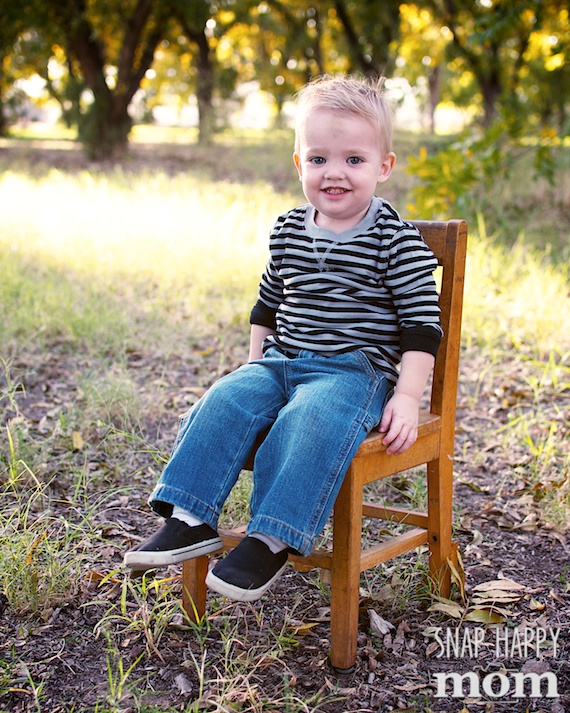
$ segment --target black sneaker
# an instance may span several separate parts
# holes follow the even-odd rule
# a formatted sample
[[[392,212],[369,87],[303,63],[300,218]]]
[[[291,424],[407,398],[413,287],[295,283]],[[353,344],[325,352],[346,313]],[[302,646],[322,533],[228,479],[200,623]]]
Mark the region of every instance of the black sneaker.
[[[256,538],[248,536],[209,572],[206,578],[206,584],[213,590],[234,600],[250,602],[260,598],[280,575],[286,566],[288,555],[287,548],[275,554],[271,552],[268,546]]]
[[[168,518],[155,535],[125,554],[123,562],[125,566],[137,571],[143,571],[150,568],[170,565],[220,550],[222,546],[222,541],[217,532],[207,524],[203,524],[193,527],[175,518]]]

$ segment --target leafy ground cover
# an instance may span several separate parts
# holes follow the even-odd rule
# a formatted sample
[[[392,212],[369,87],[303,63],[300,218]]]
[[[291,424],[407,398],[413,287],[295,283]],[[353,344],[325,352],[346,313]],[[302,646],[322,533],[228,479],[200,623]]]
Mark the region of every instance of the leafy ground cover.
[[[264,142],[254,137],[247,142],[229,141],[203,154],[194,147],[137,145],[124,166],[93,167],[69,145],[4,143],[0,157],[2,304],[0,392],[3,426],[0,444],[0,709],[19,712],[218,711],[431,711],[439,713],[547,711],[561,713],[570,708],[570,567],[567,528],[569,511],[570,340],[568,274],[550,262],[548,252],[528,248],[545,236],[506,236],[507,247],[486,233],[493,229],[473,217],[458,412],[454,536],[460,544],[464,568],[450,601],[434,600],[425,584],[425,553],[406,556],[362,577],[358,664],[354,674],[338,678],[328,665],[328,588],[316,572],[301,574],[290,567],[271,593],[256,605],[233,604],[210,595],[207,619],[198,626],[186,621],[180,608],[179,568],[157,572],[140,580],[131,579],[119,568],[123,552],[156,528],[145,499],[167,456],[176,431],[176,418],[217,378],[246,358],[247,312],[263,262],[267,229],[276,214],[299,199],[297,181],[282,169],[290,150],[287,141]],[[498,688],[519,672],[554,675],[558,695],[512,697]],[[437,673],[474,673],[480,682],[493,673],[494,688],[472,696],[438,695]],[[409,474],[370,494],[420,506],[426,494],[418,474]],[[224,513],[228,523],[246,517],[248,480]],[[410,179],[401,171],[391,186],[393,202],[404,206]],[[516,641],[517,632],[547,633],[540,651]]]

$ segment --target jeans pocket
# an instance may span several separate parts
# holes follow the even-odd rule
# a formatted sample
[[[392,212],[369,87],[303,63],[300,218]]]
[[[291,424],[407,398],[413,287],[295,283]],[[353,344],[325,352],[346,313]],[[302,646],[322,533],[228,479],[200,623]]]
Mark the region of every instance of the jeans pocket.
[[[382,418],[386,405],[394,393],[394,388],[387,378],[375,369],[376,391],[364,423],[364,427],[368,433],[379,424]]]
[[[367,373],[376,378],[386,378],[385,374],[377,367],[374,365],[366,353],[362,350],[356,350],[351,353],[356,356]]]

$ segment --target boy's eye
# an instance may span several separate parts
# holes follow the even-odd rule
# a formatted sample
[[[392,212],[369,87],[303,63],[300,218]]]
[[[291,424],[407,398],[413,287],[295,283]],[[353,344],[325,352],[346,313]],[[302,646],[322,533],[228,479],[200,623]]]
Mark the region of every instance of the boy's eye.
[[[322,157],[317,156],[310,159],[310,162],[317,165],[321,165],[325,163],[325,159]]]
[[[362,159],[356,156],[353,156],[349,158],[348,157],[347,162],[352,165],[356,165],[362,162]]]

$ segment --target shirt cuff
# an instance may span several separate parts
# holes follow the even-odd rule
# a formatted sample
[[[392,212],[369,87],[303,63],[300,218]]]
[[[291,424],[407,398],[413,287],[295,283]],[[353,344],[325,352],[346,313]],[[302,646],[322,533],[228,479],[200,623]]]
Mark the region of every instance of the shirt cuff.
[[[402,331],[400,339],[400,349],[402,354],[407,351],[419,351],[426,352],[436,357],[442,337],[441,331],[434,327],[428,326],[419,326],[405,329]]]
[[[250,315],[250,324],[254,324],[263,326],[276,331],[276,310],[269,307],[259,299],[252,309]]]

